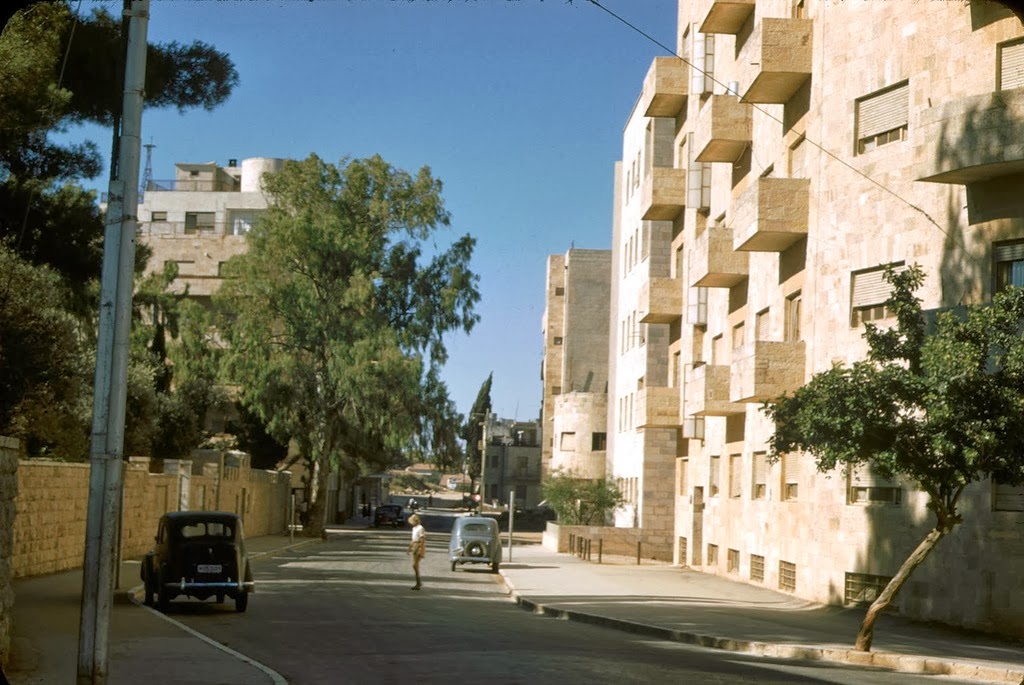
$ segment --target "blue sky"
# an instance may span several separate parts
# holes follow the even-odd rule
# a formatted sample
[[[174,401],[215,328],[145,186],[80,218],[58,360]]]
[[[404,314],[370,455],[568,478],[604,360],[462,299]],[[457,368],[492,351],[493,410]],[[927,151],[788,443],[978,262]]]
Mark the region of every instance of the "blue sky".
[[[313,152],[330,161],[379,153],[392,165],[412,171],[426,164],[444,184],[444,196],[452,217],[451,238],[469,232],[478,239],[472,267],[480,276],[480,321],[471,333],[449,336],[445,378],[460,412],[468,412],[483,380],[493,371],[493,409],[503,418],[536,419],[541,403],[542,320],[546,257],[572,247],[610,249],[613,165],[621,156],[621,134],[652,58],[667,52],[585,0],[296,0],[152,0],[149,41],[205,41],[230,54],[240,74],[240,84],[226,103],[214,111],[154,110],[143,115],[143,142],[153,142],[153,177],[173,178],[175,162],[219,162],[250,157],[302,158]],[[669,47],[675,44],[676,0],[602,0],[602,5]],[[107,150],[109,133],[91,128],[71,132],[71,138],[89,137]],[[119,5],[103,2],[113,12]]]

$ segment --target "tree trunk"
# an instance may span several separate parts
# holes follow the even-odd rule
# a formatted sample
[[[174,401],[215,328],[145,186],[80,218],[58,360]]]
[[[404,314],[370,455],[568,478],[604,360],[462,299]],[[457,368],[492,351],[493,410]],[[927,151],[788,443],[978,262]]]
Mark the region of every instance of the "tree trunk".
[[[324,530],[327,492],[330,469],[317,460],[313,467],[313,472],[310,482],[311,499],[308,514],[308,524],[303,531],[304,535],[311,537],[322,537]]]
[[[939,541],[949,532],[950,528],[941,524],[929,532],[913,552],[904,562],[896,574],[869,608],[858,633],[854,647],[855,650],[868,652],[871,648],[875,623],[883,611],[887,608],[913,572],[927,557]]]

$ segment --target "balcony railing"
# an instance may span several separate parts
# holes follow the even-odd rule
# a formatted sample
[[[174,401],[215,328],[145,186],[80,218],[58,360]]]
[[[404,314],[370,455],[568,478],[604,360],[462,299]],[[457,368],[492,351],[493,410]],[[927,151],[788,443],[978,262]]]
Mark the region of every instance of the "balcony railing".
[[[754,341],[747,344],[735,352],[731,370],[730,387],[730,399],[734,402],[757,403],[778,398],[785,393],[794,391],[804,384],[805,368],[805,344],[801,341],[786,342],[776,341]]]
[[[700,32],[706,33],[737,34],[747,19],[754,10],[756,0],[711,0],[706,3],[707,8],[700,26]]]
[[[641,186],[641,198],[642,220],[653,221],[672,221],[683,208],[685,204],[687,191],[686,182],[686,170],[668,167],[651,167],[644,176]]]
[[[231,180],[197,179],[174,179],[170,180],[150,180],[143,189],[144,192],[240,192],[240,185],[237,181]]]
[[[730,399],[730,367],[725,365],[714,365],[698,364],[687,368],[684,407],[686,416],[725,416],[743,413],[745,409],[743,404],[733,403]]]
[[[809,193],[809,179],[765,177],[756,179],[751,185],[735,202],[733,248],[740,251],[781,252],[808,234]]]
[[[640,290],[638,308],[641,314],[640,323],[670,323],[682,317],[682,284],[679,279],[663,277],[653,277],[642,283]]]
[[[737,95],[722,95],[711,95],[704,104],[700,112],[694,131],[695,162],[736,162],[752,141],[752,105],[740,101]]]
[[[144,235],[183,236],[209,236],[213,237],[230,236],[244,236],[252,226],[252,222],[246,221],[218,222],[197,224],[178,221],[148,221],[139,223],[138,228],[139,232]]]
[[[636,424],[638,428],[674,428],[680,426],[680,389],[676,387],[646,387],[637,393],[636,398],[635,412]]]
[[[735,251],[733,247],[733,230],[725,226],[709,226],[695,238],[690,255],[690,285],[694,287],[706,287],[731,288],[749,276],[749,254],[745,252]]]
[[[685,107],[688,94],[689,69],[683,61],[675,57],[655,57],[645,78],[638,108],[646,117],[674,117]]]
[[[812,56],[812,23],[811,19],[764,18],[757,25],[737,61],[742,67],[740,83],[748,84],[743,94],[743,100],[752,103],[785,104],[799,88],[811,76]]]

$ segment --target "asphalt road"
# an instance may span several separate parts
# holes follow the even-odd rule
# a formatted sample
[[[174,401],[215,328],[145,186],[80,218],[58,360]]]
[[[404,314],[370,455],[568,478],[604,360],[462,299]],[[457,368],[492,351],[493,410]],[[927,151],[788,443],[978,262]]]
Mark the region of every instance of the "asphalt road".
[[[558,683],[757,683],[944,684],[958,681],[817,663],[775,661],[643,638],[610,629],[561,621],[528,613],[510,602],[500,578],[486,567],[465,566],[451,573],[447,560],[447,521],[433,516],[427,520],[429,539],[422,591],[411,591],[413,578],[406,550],[409,530],[349,531],[322,544],[295,549],[280,556],[257,560],[254,565],[258,589],[246,614],[236,614],[231,603],[219,605],[188,600],[172,603],[169,616],[270,668],[292,683],[310,685],[345,683]]]

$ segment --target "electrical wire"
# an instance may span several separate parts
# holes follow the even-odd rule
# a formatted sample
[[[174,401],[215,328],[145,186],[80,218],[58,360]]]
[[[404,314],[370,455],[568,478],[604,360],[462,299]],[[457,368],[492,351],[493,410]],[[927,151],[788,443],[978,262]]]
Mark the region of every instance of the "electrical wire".
[[[970,252],[957,236],[942,228],[937,221],[923,209],[884,184],[858,169],[808,136],[805,130],[802,134],[805,142],[809,143],[829,157],[922,215],[931,224],[961,249],[963,253],[980,265],[983,265],[981,260]],[[707,77],[716,84],[727,89],[726,85],[719,81],[711,74],[699,68],[691,62],[641,29],[603,5],[597,0],[585,0],[590,4],[602,10],[618,21],[675,57],[691,68]],[[784,121],[770,112],[754,103],[747,102],[753,109],[763,114],[774,121],[785,126]]]

